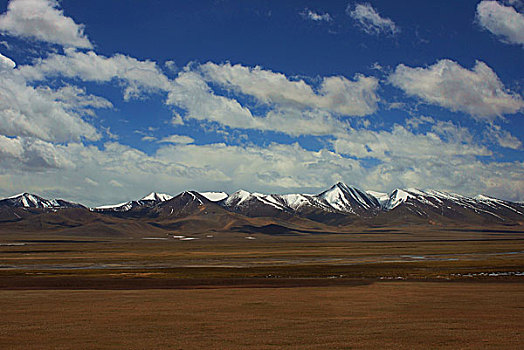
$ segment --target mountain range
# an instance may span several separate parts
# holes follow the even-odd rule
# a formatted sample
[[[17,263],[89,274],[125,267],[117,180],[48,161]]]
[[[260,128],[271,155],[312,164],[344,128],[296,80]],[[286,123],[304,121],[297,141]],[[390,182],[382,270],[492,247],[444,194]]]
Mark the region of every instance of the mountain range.
[[[390,193],[365,191],[340,182],[318,194],[270,194],[252,193],[242,190],[229,195],[223,192],[207,192],[185,191],[175,196],[153,192],[140,199],[114,205],[106,205],[93,208],[60,199],[49,200],[33,194],[25,193],[0,200],[0,227],[13,231],[27,229],[54,230],[70,232],[119,233],[125,228],[133,232],[152,232],[163,231],[192,233],[216,231],[257,232],[277,234],[284,233],[343,231],[352,227],[372,227],[394,225],[503,225],[524,225],[524,204],[502,200],[482,195],[470,197],[434,190],[396,189]]]

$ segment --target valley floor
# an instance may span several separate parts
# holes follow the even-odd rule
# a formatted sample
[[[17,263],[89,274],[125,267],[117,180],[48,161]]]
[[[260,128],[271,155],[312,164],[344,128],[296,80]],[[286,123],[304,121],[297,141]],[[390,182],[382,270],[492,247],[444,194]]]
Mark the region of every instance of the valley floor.
[[[519,349],[524,341],[524,231],[514,230],[472,230],[431,232],[412,230],[368,234],[318,235],[276,237],[258,234],[252,240],[236,233],[213,236],[203,235],[184,241],[179,238],[147,236],[121,239],[69,237],[46,234],[0,234],[0,349],[159,349],[429,349]]]
[[[0,348],[6,349],[284,349],[519,349],[524,341],[524,283],[469,283],[384,282],[353,286],[278,288],[247,288],[143,290],[0,290]]]

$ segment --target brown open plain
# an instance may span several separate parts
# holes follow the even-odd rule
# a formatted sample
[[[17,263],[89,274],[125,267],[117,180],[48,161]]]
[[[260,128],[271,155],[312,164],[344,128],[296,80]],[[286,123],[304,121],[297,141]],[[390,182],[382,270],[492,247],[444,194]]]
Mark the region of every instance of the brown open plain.
[[[282,349],[438,349],[520,349],[524,340],[524,285],[520,283],[449,283],[385,282],[366,285],[325,287],[269,288],[254,288],[139,290],[74,290],[0,291],[0,305],[2,309],[0,333],[0,348],[5,349]]]
[[[395,230],[348,234],[289,236],[251,235],[256,239],[246,239],[246,234],[204,234],[192,237],[200,239],[182,241],[171,236],[149,236],[126,238],[85,238],[43,233],[13,234],[4,231],[0,237],[0,349],[157,349],[360,349],[364,348],[419,349],[437,348],[454,349],[519,349],[524,340],[524,232],[517,228],[440,230],[401,227]]]

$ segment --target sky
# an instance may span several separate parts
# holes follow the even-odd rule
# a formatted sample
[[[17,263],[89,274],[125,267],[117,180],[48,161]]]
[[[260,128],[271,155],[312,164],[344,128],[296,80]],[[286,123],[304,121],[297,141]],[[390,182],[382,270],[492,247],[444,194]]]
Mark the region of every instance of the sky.
[[[389,192],[397,188],[435,189],[471,196],[482,194],[513,201],[524,201],[524,0],[365,1],[243,1],[223,0],[203,1],[0,0],[0,197],[27,191],[49,198],[62,198],[94,206],[140,198],[152,191],[175,194],[185,190],[233,192],[240,189],[265,193],[317,193],[340,181],[362,189]]]

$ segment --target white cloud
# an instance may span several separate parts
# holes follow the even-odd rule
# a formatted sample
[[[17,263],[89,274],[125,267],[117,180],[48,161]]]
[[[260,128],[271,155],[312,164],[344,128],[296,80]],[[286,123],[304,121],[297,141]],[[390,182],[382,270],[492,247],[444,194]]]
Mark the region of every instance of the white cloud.
[[[2,70],[0,74],[2,81],[0,85],[0,134],[11,136],[26,136],[35,137],[49,141],[63,142],[72,140],[77,141],[83,138],[96,141],[100,136],[96,129],[81,118],[80,114],[89,106],[97,108],[102,104],[107,107],[107,100],[69,90],[69,100],[64,96],[68,89],[55,91],[45,87],[36,89],[26,84],[26,82],[12,70]]]
[[[323,77],[317,93],[313,87],[302,80],[291,80],[284,74],[265,70],[258,66],[253,68],[237,64],[232,66],[230,63],[220,64],[209,62],[199,67],[199,69],[207,80],[233,90],[236,92],[252,96],[262,103],[279,107],[297,108],[302,109],[308,108],[319,109],[338,114],[352,116],[363,116],[371,114],[377,110],[378,97],[376,93],[378,86],[378,80],[374,77],[368,77],[358,74],[353,81],[341,76]]]
[[[295,136],[302,135],[323,135],[335,133],[346,128],[346,124],[333,117],[330,113],[319,110],[303,109],[288,107],[270,109],[264,116],[254,116],[249,108],[243,106],[235,99],[215,94],[200,74],[192,71],[185,71],[178,76],[173,83],[167,99],[166,103],[186,110],[185,118],[215,122],[231,128],[265,130],[280,132]]]
[[[356,4],[355,7],[349,6],[346,11],[357,23],[363,31],[370,35],[387,34],[394,35],[400,32],[400,28],[389,18],[381,17],[379,13],[368,3],[364,3],[360,4]]]
[[[470,131],[449,121],[436,121],[432,118],[425,117],[423,122],[431,126],[430,131],[417,133],[407,130],[403,125],[396,125],[390,130],[375,131],[366,129],[352,130],[346,135],[333,140],[335,151],[357,159],[370,159],[378,161],[378,165],[365,168],[364,177],[358,180],[359,185],[369,189],[384,191],[390,191],[395,188],[411,187],[444,190],[473,196],[482,193],[510,200],[523,200],[524,193],[524,162],[481,162],[478,156],[485,157],[494,155],[484,144],[477,143]],[[505,136],[505,131],[497,130]],[[405,124],[410,125],[409,118]],[[512,142],[520,142],[512,138]]]
[[[407,125],[415,129],[424,122],[432,129],[420,134],[400,125],[385,131],[354,130],[339,115],[363,116],[376,112],[378,101],[378,79],[358,75],[352,80],[339,76],[321,78],[317,86],[258,67],[210,63],[185,67],[174,80],[168,79],[154,62],[137,60],[123,55],[108,57],[66,49],[64,55],[55,54],[35,62],[35,66],[25,66],[15,69],[9,63],[0,72],[2,83],[0,87],[0,195],[8,195],[7,191],[32,191],[84,202],[89,205],[98,205],[138,198],[153,190],[175,194],[186,189],[211,189],[233,191],[241,187],[262,192],[318,191],[340,180],[362,187],[381,190],[410,186],[448,189],[467,194],[485,193],[511,199],[524,199],[523,174],[523,163],[481,163],[476,157],[493,155],[490,150],[474,141],[469,131],[450,122],[440,122],[428,117],[413,118]],[[132,147],[113,142],[100,146],[81,144],[82,140],[100,139],[99,131],[81,118],[98,108],[112,108],[112,103],[101,97],[91,95],[84,89],[68,84],[56,89],[45,86],[32,87],[27,82],[45,81],[49,76],[105,83],[117,81],[125,87],[125,97],[139,97],[148,92],[167,93],[166,104],[173,108],[173,125],[189,118],[217,123],[202,126],[279,131],[292,135],[334,135],[335,152],[325,149],[310,151],[297,144],[271,144],[267,147],[218,144],[197,145],[187,136],[173,135],[160,141],[158,152],[150,155]],[[487,65],[488,72],[464,69],[455,63],[453,75],[468,73],[478,75],[487,82],[475,90],[485,105],[504,110],[497,98],[522,104],[522,99],[507,91]],[[518,141],[510,134],[495,127],[492,133],[500,145],[515,145]],[[153,128],[141,133],[144,141],[157,141]],[[422,78],[427,80],[434,66],[422,70]],[[237,130],[227,130],[223,133],[241,139]],[[246,100],[255,107],[251,109],[239,102]],[[458,90],[469,88],[472,82],[465,82]],[[370,158],[375,165],[364,166]],[[429,88],[419,90],[428,95]]]
[[[286,193],[299,191],[317,192],[340,180],[363,188],[389,191],[396,187],[411,187],[445,189],[469,195],[483,193],[513,200],[524,200],[524,162],[504,163],[491,162],[485,163],[475,160],[475,154],[483,154],[482,148],[474,152],[472,145],[462,150],[452,142],[439,140],[440,136],[422,135],[402,146],[407,137],[414,138],[406,131],[398,128],[383,136],[379,134],[372,135],[360,131],[349,136],[354,137],[365,134],[354,143],[371,142],[386,144],[377,148],[374,153],[378,158],[391,157],[394,161],[384,162],[372,167],[363,167],[360,160],[344,157],[329,150],[309,151],[298,145],[271,144],[267,147],[249,146],[233,146],[219,143],[206,145],[180,144],[163,146],[153,155],[148,155],[136,149],[116,143],[107,143],[101,148],[74,143],[53,146],[52,153],[44,153],[47,159],[56,159],[55,164],[46,164],[42,161],[39,167],[25,162],[22,167],[18,161],[11,161],[2,154],[8,148],[15,158],[20,153],[20,159],[28,159],[23,153],[23,147],[4,145],[6,138],[0,137],[0,197],[23,191],[32,191],[45,195],[52,195],[83,202],[88,205],[110,204],[138,198],[153,190],[174,194],[186,189],[207,190],[225,190],[229,192],[242,188],[252,191]],[[410,147],[418,147],[422,156],[410,151]],[[85,178],[97,183],[86,190],[86,184],[92,183]],[[38,171],[24,171],[28,166]],[[15,143],[25,143],[20,137]]]
[[[103,97],[87,94],[85,88],[81,88],[73,85],[65,85],[55,90],[45,86],[41,86],[37,87],[37,92],[59,103],[65,110],[74,111],[86,115],[95,116],[93,109],[113,108],[112,103]]]
[[[432,158],[422,162],[409,159],[400,159],[395,162],[383,163],[372,169],[367,175],[366,180],[368,184],[367,188],[387,191],[393,188],[404,188],[409,187],[444,190],[465,195],[474,196],[481,193],[499,198],[516,201],[522,201],[524,197],[524,162],[482,162],[473,158],[465,157],[456,158]]]
[[[477,6],[476,19],[479,24],[485,29],[498,36],[502,41],[507,43],[524,45],[524,15],[518,12],[512,6],[505,6],[496,1],[481,1]]]
[[[9,58],[5,56],[0,53],[0,71],[5,70],[11,70],[16,67],[16,63],[12,60]]]
[[[8,4],[7,12],[0,16],[0,32],[6,33],[13,36],[35,39],[64,46],[84,48],[92,48],[92,44],[84,33],[84,25],[77,24],[69,17],[65,16],[63,12],[59,7],[59,2],[56,0],[11,0]]]
[[[395,70],[389,77],[389,82],[401,89],[408,95],[417,97],[426,102],[444,107],[454,111],[459,111],[467,113],[479,120],[491,121],[506,114],[518,113],[524,106],[524,102],[521,96],[506,89],[503,84],[493,70],[483,62],[477,61],[472,70],[464,68],[452,60],[442,59],[435,64],[426,68],[419,67],[415,68],[408,67],[402,64],[398,65]]]
[[[333,152],[327,150],[311,151],[306,150],[297,144],[286,145],[273,143],[266,147],[248,146],[250,147],[232,146],[223,144],[197,145],[180,145],[161,148],[157,153],[158,158],[184,165],[190,168],[205,168],[212,169],[224,175],[217,182],[218,187],[233,190],[243,187],[253,190],[268,191],[287,191],[308,188],[321,188],[338,180],[344,176],[351,178],[362,178],[362,169],[358,161],[342,157]]]
[[[170,135],[159,140],[158,142],[161,143],[183,144],[190,144],[194,142],[194,139],[188,136],[182,135]]]
[[[174,111],[173,110],[172,115],[171,124],[176,126],[177,125],[182,125],[184,124],[183,119],[180,114]]]
[[[81,52],[74,49],[65,49],[65,55],[57,54],[52,54],[43,59],[39,59],[32,65],[21,66],[18,70],[27,80],[34,81],[44,80],[49,77],[58,77],[75,78],[84,81],[91,81],[99,83],[107,83],[113,80],[122,82],[124,86],[124,96],[126,100],[132,98],[140,98],[144,92],[168,91],[171,82],[161,71],[155,62],[147,60],[141,61],[125,55],[119,54],[109,57],[99,55],[92,51],[86,52]]]
[[[20,159],[23,154],[24,150],[20,139],[16,138],[9,138],[0,134],[0,154],[2,154],[2,158],[11,158]]]
[[[156,155],[149,156],[133,148],[116,143],[106,143],[103,148],[72,143],[67,145],[54,147],[57,158],[67,159],[71,166],[39,168],[37,172],[22,171],[19,164],[9,161],[4,157],[0,157],[0,195],[8,195],[7,191],[36,191],[46,196],[46,190],[71,200],[80,200],[89,205],[99,205],[139,198],[153,189],[175,194],[182,190],[193,189],[222,189],[231,192],[241,187],[261,191],[288,191],[310,189],[320,190],[345,176],[353,178],[362,178],[362,169],[357,161],[344,158],[330,151],[322,150],[317,152],[307,151],[297,144],[289,145],[272,144],[268,147],[256,147],[228,146],[224,144],[197,145],[189,144],[170,145],[160,148]],[[99,186],[94,186],[85,192],[86,183],[95,183]],[[0,138],[1,146],[4,140]]]
[[[502,129],[499,125],[491,124],[487,130],[485,134],[488,139],[493,141],[502,147],[507,148],[518,150],[518,149],[522,149],[522,142],[518,138],[514,136],[508,131]]]
[[[140,61],[124,55],[105,57],[92,52],[80,52],[73,49],[65,49],[65,55],[53,54],[46,58],[35,61],[34,65],[25,65],[15,70],[28,81],[39,81],[51,77],[62,77],[104,83],[118,80],[124,87],[124,98],[141,97],[144,93],[168,91],[166,104],[186,111],[184,118],[174,109],[172,123],[178,125],[183,124],[183,118],[212,121],[228,127],[247,129],[268,130],[286,133],[292,135],[326,135],[345,128],[345,124],[331,114],[355,116],[363,116],[371,114],[377,110],[379,98],[376,93],[379,81],[375,78],[356,74],[354,81],[341,76],[326,77],[322,79],[317,91],[302,80],[294,81],[279,73],[263,70],[259,67],[252,68],[239,65],[233,66],[226,64],[220,65],[209,63],[199,66],[190,65],[180,72],[174,80],[168,79],[153,61]],[[236,99],[215,93],[209,83],[221,85],[239,94],[250,95],[270,108],[261,115],[253,115],[250,108],[244,106]]]
[[[186,70],[180,73],[171,86],[166,103],[172,105],[185,109],[187,112],[186,118],[215,121],[221,124],[236,128],[256,128],[258,124],[248,108],[243,107],[238,101],[220,95],[216,95],[198,73]]]
[[[316,22],[330,22],[333,20],[330,14],[329,13],[325,13],[323,14],[315,12],[307,8],[306,8],[299,14],[305,19],[312,20]]]
[[[74,165],[66,154],[65,156],[63,152],[64,147],[59,145],[33,138],[17,137],[11,138],[0,135],[0,153],[2,159],[3,167],[7,169],[11,167],[29,171],[41,170],[74,168]]]
[[[416,134],[399,125],[395,125],[391,131],[384,130],[380,131],[374,131],[365,129],[351,130],[347,135],[341,136],[332,141],[336,152],[359,158],[374,158],[389,163],[393,163],[402,158],[418,161],[433,159],[442,159],[446,157],[481,156],[487,156],[493,154],[483,146],[473,144],[471,136],[466,129],[457,127],[450,123],[442,122],[435,125],[431,132]]]

